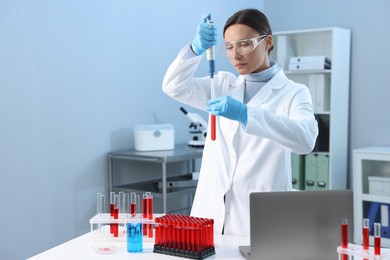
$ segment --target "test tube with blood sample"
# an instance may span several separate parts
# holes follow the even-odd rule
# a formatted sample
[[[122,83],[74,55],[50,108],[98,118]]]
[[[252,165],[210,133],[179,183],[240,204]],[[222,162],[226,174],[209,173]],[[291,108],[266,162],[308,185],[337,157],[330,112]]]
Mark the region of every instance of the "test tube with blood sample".
[[[364,218],[363,221],[362,236],[363,234],[363,246],[362,244],[363,250],[369,250],[369,232],[370,234],[369,225],[369,220],[368,218]],[[369,260],[367,259],[363,258],[365,259],[363,260]]]
[[[130,212],[131,216],[135,216],[137,211],[137,196],[135,192],[131,192],[130,197]]]
[[[381,223],[374,223],[374,255],[380,255],[381,253]]]
[[[348,219],[346,218],[342,218],[341,231],[341,247],[344,248],[348,248]],[[341,260],[348,260],[348,255],[344,254],[341,255]]]
[[[152,196],[151,192],[147,192],[147,217],[149,220],[153,220],[153,194]],[[148,224],[148,237],[152,238],[153,236],[153,226],[152,224]]]

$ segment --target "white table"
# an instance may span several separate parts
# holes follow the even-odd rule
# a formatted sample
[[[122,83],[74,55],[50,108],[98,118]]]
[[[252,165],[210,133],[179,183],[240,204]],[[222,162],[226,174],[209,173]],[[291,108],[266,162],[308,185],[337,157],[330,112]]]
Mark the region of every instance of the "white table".
[[[124,245],[122,250],[113,254],[108,255],[98,254],[94,253],[91,247],[91,240],[90,233],[86,234],[81,236],[41,253],[30,258],[30,260],[50,260],[54,259],[58,260],[65,259],[80,259],[97,260],[101,259],[108,260],[106,259],[115,260],[126,260],[131,259],[131,256],[136,257],[137,260],[147,259],[151,260],[166,259],[181,259],[179,257],[154,253],[152,252],[153,244],[152,242],[148,242],[144,243],[144,253],[128,253],[126,250],[126,245]],[[238,248],[241,245],[249,245],[250,241],[249,237],[222,235],[215,235],[215,247],[216,254],[208,257],[205,259],[245,259],[241,254]]]

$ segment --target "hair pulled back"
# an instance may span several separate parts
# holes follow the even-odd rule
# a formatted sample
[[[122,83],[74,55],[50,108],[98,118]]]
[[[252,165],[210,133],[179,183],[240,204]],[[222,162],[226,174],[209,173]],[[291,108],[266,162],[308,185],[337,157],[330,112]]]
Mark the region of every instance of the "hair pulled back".
[[[223,34],[224,35],[225,35],[225,31],[231,26],[235,24],[242,24],[250,27],[260,33],[260,35],[272,35],[272,31],[268,20],[266,16],[260,11],[256,9],[243,9],[233,14],[227,21],[224,27]],[[272,49],[273,49],[273,45],[268,51],[269,54]]]

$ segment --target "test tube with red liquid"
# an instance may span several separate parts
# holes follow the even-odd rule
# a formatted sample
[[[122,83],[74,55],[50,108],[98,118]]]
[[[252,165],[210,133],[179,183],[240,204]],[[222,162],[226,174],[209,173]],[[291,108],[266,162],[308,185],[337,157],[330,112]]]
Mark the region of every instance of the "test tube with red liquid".
[[[115,199],[115,192],[110,192],[110,215],[112,219],[114,216]],[[110,233],[114,234],[114,224],[110,224]]]
[[[368,218],[364,218],[363,221],[362,236],[363,234],[363,246],[362,244],[363,250],[369,250],[369,232],[370,234],[369,225],[369,220]],[[363,260],[369,260],[367,259],[363,258],[365,259]]]
[[[114,210],[114,200],[115,192],[110,192],[110,216],[114,217],[113,216]]]
[[[342,218],[341,229],[341,247],[344,248],[348,248],[348,219],[346,218]],[[348,255],[344,254],[341,255],[341,260],[348,260]]]
[[[143,194],[142,203],[142,215],[143,219],[147,219],[148,215],[147,206],[148,198],[148,194],[146,193]],[[147,224],[143,224],[143,235],[146,236],[147,236]]]
[[[137,196],[135,192],[131,192],[130,197],[130,213],[133,217],[134,216],[136,215],[137,207]]]
[[[114,195],[114,211],[113,215],[114,219],[118,219],[119,215],[119,199],[118,195]],[[119,229],[118,224],[113,224],[113,231],[114,237],[118,237]]]
[[[374,223],[374,255],[380,255],[381,253],[381,224],[379,223]]]
[[[363,230],[362,228],[363,235],[362,233],[363,237],[363,248],[364,250],[368,250],[369,248],[369,232],[370,234],[369,227],[369,219],[365,218],[363,220]]]
[[[211,139],[212,141],[216,140],[216,116],[214,115],[210,115],[211,129]]]
[[[151,192],[147,192],[147,217],[149,220],[153,220],[153,194],[152,196]],[[153,236],[153,226],[152,224],[148,224],[148,237],[152,238]]]
[[[215,92],[214,78],[215,66],[215,59],[214,46],[212,46],[208,48],[206,52],[209,65],[210,82],[211,98],[215,98],[216,97]],[[211,114],[210,113],[211,133],[211,139],[212,141],[216,140],[216,116]],[[209,26],[213,27],[214,25],[212,20],[208,18],[208,22]]]

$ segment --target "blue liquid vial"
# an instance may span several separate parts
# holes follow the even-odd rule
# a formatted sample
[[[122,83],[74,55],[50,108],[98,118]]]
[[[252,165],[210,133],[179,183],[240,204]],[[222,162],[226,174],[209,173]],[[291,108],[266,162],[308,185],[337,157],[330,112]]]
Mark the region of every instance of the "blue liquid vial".
[[[126,224],[127,238],[127,251],[131,253],[139,253],[143,251],[143,244],[142,227],[142,223],[140,222],[129,222]]]

